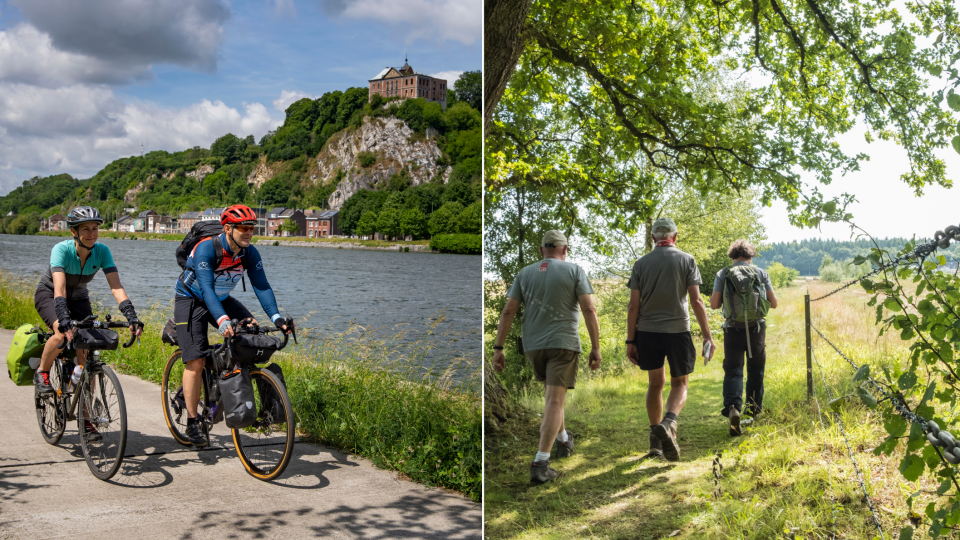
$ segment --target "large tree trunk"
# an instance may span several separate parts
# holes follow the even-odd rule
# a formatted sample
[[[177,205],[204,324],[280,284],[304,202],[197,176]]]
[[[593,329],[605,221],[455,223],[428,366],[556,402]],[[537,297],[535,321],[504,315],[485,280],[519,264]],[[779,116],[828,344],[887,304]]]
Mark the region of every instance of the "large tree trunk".
[[[493,113],[503,94],[523,50],[524,41],[523,30],[532,0],[485,0],[484,12],[484,133],[489,132]]]

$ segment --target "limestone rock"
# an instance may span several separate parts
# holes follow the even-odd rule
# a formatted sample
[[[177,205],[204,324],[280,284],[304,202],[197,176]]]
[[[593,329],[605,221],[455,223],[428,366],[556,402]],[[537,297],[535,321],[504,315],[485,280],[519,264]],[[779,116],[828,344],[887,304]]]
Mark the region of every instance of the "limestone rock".
[[[267,181],[273,177],[273,171],[267,166],[266,161],[267,157],[264,153],[260,158],[260,160],[256,168],[247,176],[247,184],[253,184],[254,187],[258,189]]]
[[[186,173],[185,176],[196,179],[197,181],[201,181],[208,175],[214,173],[214,168],[210,165],[203,165],[196,170]]]
[[[334,180],[338,170],[344,170],[344,176],[329,199],[330,208],[335,210],[340,208],[350,197],[362,189],[368,189],[408,166],[412,186],[431,181],[439,174],[444,182],[448,181],[452,168],[437,165],[437,159],[443,155],[436,143],[437,132],[431,128],[427,128],[425,136],[416,136],[403,120],[391,117],[367,118],[359,129],[344,130],[329,139],[317,159],[320,181],[323,185]],[[363,169],[357,157],[362,152],[376,153],[377,161],[369,167]]]
[[[137,196],[145,190],[145,185],[143,182],[139,182],[136,186],[128,190],[124,195],[123,200],[125,204],[132,204],[136,201]]]

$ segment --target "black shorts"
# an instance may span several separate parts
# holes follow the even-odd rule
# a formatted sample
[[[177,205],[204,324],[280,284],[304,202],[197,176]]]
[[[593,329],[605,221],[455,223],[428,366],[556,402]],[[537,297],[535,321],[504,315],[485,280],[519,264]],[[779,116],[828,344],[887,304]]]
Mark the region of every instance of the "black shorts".
[[[219,327],[203,301],[188,297],[178,295],[175,299],[174,314],[177,336],[177,342],[182,352],[182,362],[186,362],[207,357],[210,352],[209,342],[207,336],[208,325]],[[228,297],[220,303],[228,316],[232,319],[239,320],[253,316],[241,302],[231,297]]]
[[[34,300],[36,309],[41,318],[51,331],[54,329],[54,323],[58,318],[56,312],[54,300],[54,293],[47,289],[42,289],[38,288],[35,293]],[[91,304],[89,298],[81,298],[67,301],[70,317],[74,320],[80,321],[93,314]]]
[[[638,352],[640,369],[651,371],[663,368],[665,358],[669,365],[671,377],[675,378],[690,374],[694,371],[696,360],[696,350],[693,344],[690,332],[674,333],[661,333],[636,331],[635,342]]]

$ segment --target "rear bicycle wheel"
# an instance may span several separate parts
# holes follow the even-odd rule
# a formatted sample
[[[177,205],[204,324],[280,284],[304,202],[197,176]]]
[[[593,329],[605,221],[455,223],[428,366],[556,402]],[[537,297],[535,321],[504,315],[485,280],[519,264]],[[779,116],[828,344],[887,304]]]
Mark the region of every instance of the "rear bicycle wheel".
[[[35,401],[37,418],[43,440],[52,445],[56,445],[64,434],[66,423],[66,396],[62,395],[61,391],[63,387],[62,366],[58,358],[51,367],[50,374],[50,379],[54,392],[48,395],[40,395],[35,392]]]
[[[183,391],[183,379],[184,365],[182,361],[182,351],[176,350],[168,360],[164,370],[161,388],[164,415],[168,428],[177,442],[185,446],[193,446],[186,434],[188,414],[186,408]],[[207,403],[208,387],[204,370],[199,401],[197,407],[198,414],[203,418],[207,418],[209,410]],[[207,422],[204,422],[204,430],[207,431]],[[207,433],[208,443],[210,437]]]
[[[77,414],[82,451],[89,468],[96,477],[102,480],[110,479],[120,468],[124,455],[127,431],[127,421],[124,397],[117,376],[108,365],[98,364],[88,375],[87,379],[80,382],[80,397]]]
[[[250,427],[232,430],[236,450],[248,473],[257,478],[266,481],[279,477],[288,465],[293,453],[295,430],[295,423],[291,404],[285,388],[276,376],[268,371],[253,369],[250,373],[258,414],[256,422]]]

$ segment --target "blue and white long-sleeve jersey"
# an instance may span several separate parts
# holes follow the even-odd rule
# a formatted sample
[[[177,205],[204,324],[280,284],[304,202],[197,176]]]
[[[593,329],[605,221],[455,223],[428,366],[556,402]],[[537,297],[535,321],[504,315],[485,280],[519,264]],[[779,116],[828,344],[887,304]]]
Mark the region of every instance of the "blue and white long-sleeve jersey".
[[[266,278],[261,257],[254,246],[243,248],[235,255],[231,250],[225,234],[220,234],[220,241],[223,251],[223,257],[220,266],[214,270],[216,259],[212,237],[203,240],[195,245],[186,262],[182,279],[177,279],[176,294],[202,299],[218,324],[229,318],[221,304],[235,288],[245,270],[264,311],[274,323],[281,317],[278,311],[275,296]],[[251,268],[244,268],[242,261],[243,255]]]

